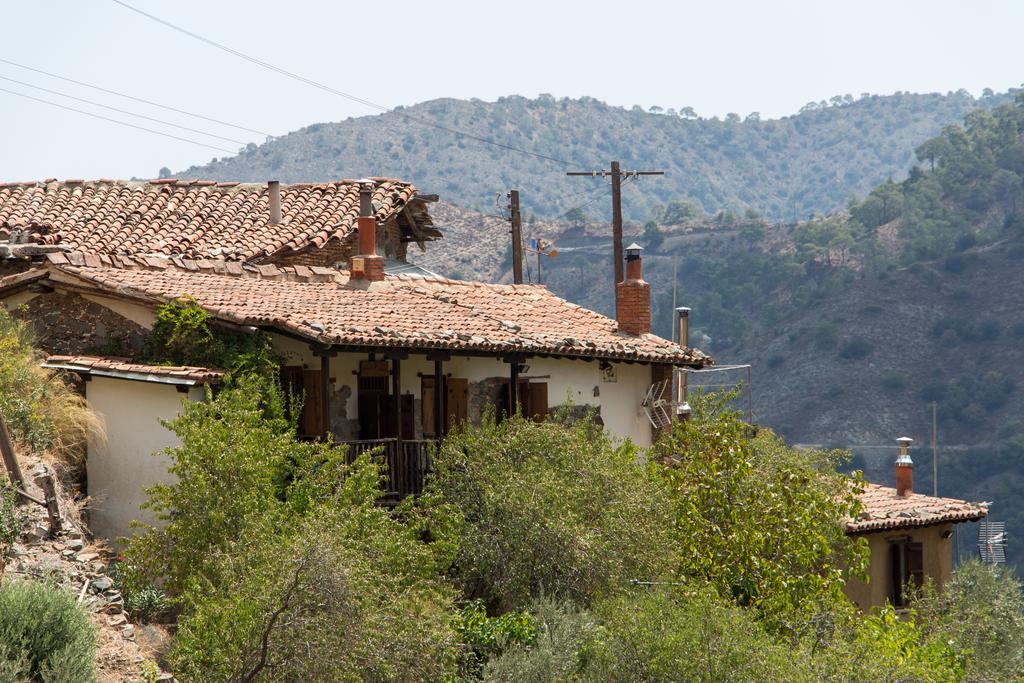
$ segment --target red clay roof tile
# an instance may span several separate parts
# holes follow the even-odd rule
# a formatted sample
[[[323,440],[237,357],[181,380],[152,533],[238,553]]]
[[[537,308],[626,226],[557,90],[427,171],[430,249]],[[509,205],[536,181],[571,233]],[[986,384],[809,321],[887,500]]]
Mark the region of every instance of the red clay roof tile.
[[[857,518],[846,520],[847,533],[854,534],[883,530],[925,526],[949,522],[975,521],[987,516],[987,504],[967,502],[963,500],[930,496],[914,493],[907,496],[898,496],[896,489],[875,484],[867,484],[865,491],[858,496],[864,508]]]

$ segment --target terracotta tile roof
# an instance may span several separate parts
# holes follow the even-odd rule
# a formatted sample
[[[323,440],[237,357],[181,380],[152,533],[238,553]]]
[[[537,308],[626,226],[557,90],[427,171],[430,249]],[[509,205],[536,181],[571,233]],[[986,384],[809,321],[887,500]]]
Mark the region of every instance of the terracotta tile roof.
[[[85,373],[153,381],[165,379],[184,384],[210,384],[219,383],[223,377],[223,371],[193,366],[171,366],[140,364],[126,358],[115,357],[54,355],[47,358],[43,367],[66,369]]]
[[[179,255],[190,257],[253,261],[281,252],[318,248],[352,233],[358,212],[358,185],[350,180],[329,183],[281,185],[282,224],[270,225],[266,184],[219,183],[212,181],[170,179],[144,182],[102,180],[0,184],[0,239],[64,245],[73,250],[102,254]],[[377,220],[386,221],[404,210],[418,193],[411,184],[377,177],[374,198]],[[431,221],[424,210],[416,210],[419,227],[428,229]],[[427,229],[426,240],[440,234]]]
[[[48,257],[55,265],[51,277],[64,281],[71,275],[76,282],[128,297],[162,301],[188,295],[218,318],[244,325],[272,327],[322,344],[413,349],[450,349],[471,352],[545,354],[574,357],[711,366],[713,361],[697,349],[685,349],[652,334],[634,336],[617,332],[617,322],[562,299],[540,285],[497,285],[404,275],[388,276],[383,282],[349,282],[345,273],[325,268],[258,266],[228,262],[140,259],[53,254]],[[118,261],[121,267],[111,267],[108,262]]]
[[[935,497],[914,493],[908,496],[899,496],[895,488],[867,483],[865,491],[858,496],[864,508],[855,520],[849,518],[846,522],[847,533],[852,534],[883,530],[925,526],[949,522],[975,521],[987,515],[987,503],[974,503],[952,498]]]

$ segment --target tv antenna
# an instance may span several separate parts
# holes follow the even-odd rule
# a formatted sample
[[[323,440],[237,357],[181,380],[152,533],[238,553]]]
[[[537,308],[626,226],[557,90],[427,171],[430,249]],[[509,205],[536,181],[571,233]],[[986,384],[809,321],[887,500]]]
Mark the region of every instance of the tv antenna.
[[[993,565],[1006,563],[1006,547],[1007,535],[1005,529],[1005,522],[994,522],[985,520],[979,523],[978,546],[980,561],[985,564]]]
[[[552,258],[558,255],[558,250],[553,248],[553,243],[541,238],[531,238],[528,247],[526,251],[536,254],[537,262],[537,284],[541,284],[542,261],[541,256],[547,256]]]

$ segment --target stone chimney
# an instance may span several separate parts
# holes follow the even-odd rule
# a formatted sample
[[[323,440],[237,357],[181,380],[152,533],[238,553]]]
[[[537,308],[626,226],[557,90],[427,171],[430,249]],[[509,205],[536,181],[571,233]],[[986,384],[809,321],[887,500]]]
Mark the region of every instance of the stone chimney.
[[[280,225],[282,221],[282,214],[280,188],[280,182],[276,180],[272,180],[267,183],[268,198],[269,218],[270,225]]]
[[[897,439],[900,449],[898,457],[896,461],[896,487],[898,496],[904,497],[909,496],[913,493],[913,463],[909,453],[909,447],[913,440],[908,437],[901,437]]]
[[[641,247],[634,242],[625,249],[626,270],[625,279],[616,285],[616,316],[619,331],[633,335],[649,334],[651,322],[650,285],[643,280]]]
[[[358,255],[352,256],[350,276],[351,280],[383,281],[384,277],[384,258],[376,254],[376,220],[373,215],[372,196],[375,181],[364,179],[359,181],[360,193],[360,214],[357,220],[358,240]]]

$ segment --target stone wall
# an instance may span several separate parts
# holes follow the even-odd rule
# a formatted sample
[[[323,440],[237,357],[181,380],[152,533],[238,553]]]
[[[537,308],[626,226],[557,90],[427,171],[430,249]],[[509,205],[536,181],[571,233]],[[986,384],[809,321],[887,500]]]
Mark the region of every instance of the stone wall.
[[[265,262],[280,266],[293,266],[297,265],[331,267],[339,266],[346,269],[358,245],[358,233],[352,232],[342,240],[332,240],[322,248],[310,248],[297,252],[286,252],[274,256]],[[401,241],[401,230],[396,220],[391,220],[378,228],[377,253],[386,257],[405,262],[407,254],[407,244]]]
[[[147,332],[143,327],[103,306],[75,294],[53,292],[37,296],[15,312],[16,316],[30,321],[34,329],[39,346],[49,353],[67,355],[93,354],[134,356],[140,352]]]

